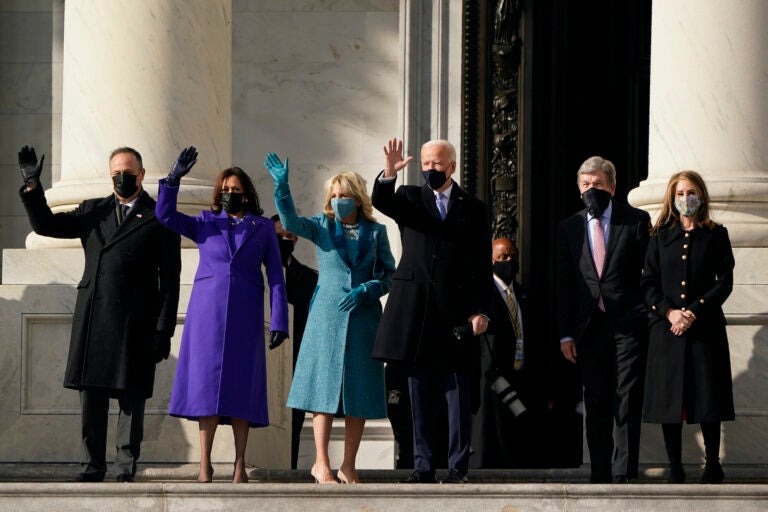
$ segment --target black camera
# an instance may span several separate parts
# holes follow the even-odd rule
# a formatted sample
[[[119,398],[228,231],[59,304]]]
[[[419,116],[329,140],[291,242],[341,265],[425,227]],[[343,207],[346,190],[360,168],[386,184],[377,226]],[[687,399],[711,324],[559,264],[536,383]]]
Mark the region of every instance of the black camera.
[[[466,324],[458,327],[453,327],[453,334],[457,339],[461,339],[473,336],[474,334],[473,326],[470,322]]]
[[[527,409],[520,398],[513,386],[497,369],[491,369],[486,372],[486,378],[491,388],[498,396],[502,403],[508,407],[516,418],[527,413]]]

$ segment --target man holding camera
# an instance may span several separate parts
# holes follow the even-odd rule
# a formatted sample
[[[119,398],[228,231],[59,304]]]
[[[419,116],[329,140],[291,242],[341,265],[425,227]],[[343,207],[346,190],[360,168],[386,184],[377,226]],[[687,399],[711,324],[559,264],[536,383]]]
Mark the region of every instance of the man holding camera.
[[[394,190],[397,173],[406,167],[413,157],[403,158],[402,141],[392,138],[384,148],[386,166],[374,184],[372,200],[377,209],[397,222],[401,233],[402,255],[394,277],[373,350],[373,357],[404,368],[408,376],[414,432],[414,471],[405,483],[436,483],[434,459],[439,430],[446,427],[434,413],[436,404],[446,403],[448,423],[448,474],[441,478],[440,483],[464,483],[468,472],[472,414],[472,383],[479,370],[479,335],[488,328],[487,305],[492,273],[489,242],[490,233],[485,205],[462,190],[451,178],[456,170],[455,148],[445,140],[430,140],[421,147],[422,175],[426,183],[422,186],[406,185]],[[453,329],[469,325],[474,336],[454,336]]]
[[[492,258],[494,287],[491,291],[490,312],[492,324],[481,343],[480,407],[473,420],[471,467],[476,468],[529,468],[541,466],[536,460],[542,450],[539,421],[540,413],[545,408],[541,362],[545,359],[535,352],[540,349],[531,342],[527,291],[515,279],[519,266],[519,251],[511,239],[499,238],[492,242]]]

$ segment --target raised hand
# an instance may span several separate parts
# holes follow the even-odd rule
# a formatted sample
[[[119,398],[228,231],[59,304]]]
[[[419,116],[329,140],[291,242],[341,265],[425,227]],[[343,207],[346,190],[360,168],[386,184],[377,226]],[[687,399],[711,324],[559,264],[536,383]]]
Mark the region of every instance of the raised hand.
[[[351,290],[338,304],[338,309],[343,312],[352,311],[360,304],[366,300],[367,292],[365,285],[360,285]]]
[[[286,158],[284,165],[276,153],[271,152],[267,154],[264,164],[266,168],[272,177],[274,182],[276,195],[286,195],[288,191],[289,160]]]
[[[384,148],[385,160],[385,170],[384,177],[394,177],[400,170],[404,169],[413,158],[413,156],[403,157],[403,142],[393,137]]]
[[[30,186],[39,184],[39,178],[41,174],[45,155],[42,155],[38,163],[34,147],[33,149],[25,145],[20,150],[18,153],[18,160],[21,173],[25,185]]]
[[[196,164],[198,153],[194,146],[191,146],[181,151],[166,179],[167,184],[173,186],[178,186],[181,178],[190,172],[191,168]]]

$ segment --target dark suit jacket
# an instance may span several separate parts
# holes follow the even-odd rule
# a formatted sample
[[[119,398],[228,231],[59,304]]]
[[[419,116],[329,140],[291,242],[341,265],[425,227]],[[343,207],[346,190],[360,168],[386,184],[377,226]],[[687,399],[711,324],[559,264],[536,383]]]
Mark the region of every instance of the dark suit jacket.
[[[293,255],[286,268],[285,274],[286,286],[287,300],[293,307],[293,331],[292,335],[293,343],[293,364],[295,365],[308,316],[309,307],[317,285],[318,277],[317,271],[300,263]]]
[[[578,344],[598,303],[598,297],[602,295],[606,313],[618,331],[634,330],[638,323],[645,323],[646,310],[640,286],[644,258],[649,239],[650,217],[648,213],[633,207],[613,202],[613,209],[602,277],[597,276],[587,236],[586,210],[581,211],[563,220],[559,225],[557,243],[557,275],[558,289],[557,304],[559,337],[572,336]]]
[[[546,390],[546,347],[536,335],[534,320],[530,315],[527,290],[514,281],[513,288],[523,320],[524,364],[520,370],[514,370],[514,360],[516,348],[516,338],[505,299],[494,285],[491,291],[491,324],[487,336],[487,345],[484,339],[481,345],[480,407],[473,421],[471,466],[477,468],[505,468],[538,467],[545,454],[542,434],[546,429],[542,421]],[[485,378],[485,372],[494,367],[499,369],[511,384],[529,410],[529,417],[517,419],[490,387],[491,383]]]
[[[432,190],[425,186],[401,186],[395,194],[395,180],[385,184],[376,179],[371,197],[375,207],[396,221],[400,230],[403,251],[393,278],[392,285],[374,345],[373,356],[384,361],[414,363],[419,366],[468,371],[476,366],[479,341],[476,337],[459,341],[451,334],[454,327],[465,325],[473,314],[488,313],[488,292],[492,280],[490,231],[484,203],[468,195],[454,182],[445,221],[440,220]]]
[[[41,186],[20,195],[34,230],[39,235],[60,238],[80,238],[85,254],[85,265],[82,278],[78,286],[64,386],[75,389],[98,389],[107,391],[116,397],[125,393],[146,398],[152,395],[155,367],[152,357],[153,334],[159,330],[171,335],[175,330],[180,278],[180,237],[162,226],[155,216],[155,201],[143,190],[122,225],[117,225],[114,195],[99,199],[86,200],[73,211],[53,214],[47,204]]]

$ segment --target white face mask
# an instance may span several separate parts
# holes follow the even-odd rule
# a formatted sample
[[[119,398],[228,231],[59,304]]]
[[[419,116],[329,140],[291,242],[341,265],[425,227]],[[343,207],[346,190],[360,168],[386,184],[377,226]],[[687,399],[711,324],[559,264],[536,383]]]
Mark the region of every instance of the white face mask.
[[[686,196],[676,196],[674,203],[675,207],[682,216],[689,217],[695,215],[698,211],[701,205],[701,202],[698,196],[694,195],[690,195]]]

